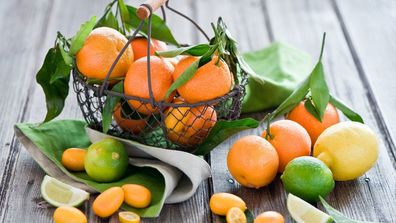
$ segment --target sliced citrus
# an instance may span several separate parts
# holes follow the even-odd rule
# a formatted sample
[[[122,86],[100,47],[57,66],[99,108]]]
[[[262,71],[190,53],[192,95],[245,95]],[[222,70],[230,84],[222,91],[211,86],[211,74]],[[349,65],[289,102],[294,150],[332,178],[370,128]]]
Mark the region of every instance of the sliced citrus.
[[[133,212],[126,211],[124,212],[119,212],[119,221],[122,223],[140,223],[140,216]]]
[[[81,205],[85,200],[89,199],[89,193],[83,190],[73,187],[47,175],[43,179],[41,186],[41,192],[42,196],[46,201],[52,205],[57,207],[64,206],[71,206],[75,207]]]
[[[290,193],[288,194],[287,203],[287,207],[289,212],[294,220],[298,223],[329,223],[333,222],[333,220],[330,216],[316,208],[307,202],[300,198]]]
[[[226,219],[227,223],[246,223],[247,221],[246,215],[245,214],[240,208],[236,207],[233,207],[229,209],[226,215]]]

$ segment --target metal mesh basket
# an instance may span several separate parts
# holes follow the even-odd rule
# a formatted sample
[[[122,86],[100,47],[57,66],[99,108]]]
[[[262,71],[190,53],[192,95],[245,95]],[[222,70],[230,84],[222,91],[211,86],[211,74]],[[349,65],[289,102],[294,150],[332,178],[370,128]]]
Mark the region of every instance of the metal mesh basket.
[[[148,80],[149,98],[143,98],[124,94],[108,89],[110,85],[115,84],[109,82],[109,77],[118,61],[125,50],[141,28],[143,23],[146,21],[148,25],[147,39],[151,39],[151,15],[153,8],[146,3],[141,6],[150,11],[146,19],[142,19],[138,27],[120,53],[110,69],[103,83],[99,84],[92,84],[76,69],[73,70],[73,86],[76,93],[79,106],[86,121],[91,128],[102,131],[102,113],[104,109],[106,99],[112,98],[118,98],[119,102],[116,106],[113,112],[112,122],[107,134],[127,139],[131,139],[148,145],[171,149],[175,149],[193,152],[197,145],[201,144],[205,139],[217,121],[222,120],[235,120],[240,116],[242,100],[245,94],[245,87],[247,83],[247,73],[240,68],[237,77],[238,79],[231,90],[225,95],[206,101],[202,101],[195,103],[187,103],[178,99],[178,94],[176,93],[175,98],[172,102],[160,101],[156,101],[153,96],[150,74],[150,57],[147,57],[148,64],[147,69]],[[202,29],[192,20],[169,6],[168,1],[165,3],[166,8],[180,15],[190,21],[203,33]],[[164,18],[165,20],[165,8],[161,6]],[[150,111],[149,114],[142,114],[142,110]],[[147,52],[150,52],[150,43],[148,46]],[[130,106],[132,104],[136,105],[134,107]]]

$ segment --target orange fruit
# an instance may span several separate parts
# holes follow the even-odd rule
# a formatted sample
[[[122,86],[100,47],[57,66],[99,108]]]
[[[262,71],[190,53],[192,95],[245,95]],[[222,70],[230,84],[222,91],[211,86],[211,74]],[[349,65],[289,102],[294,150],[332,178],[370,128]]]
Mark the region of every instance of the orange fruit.
[[[246,204],[241,198],[233,194],[227,193],[214,193],[210,199],[209,204],[211,211],[215,214],[222,216],[226,216],[227,213],[231,208],[236,207],[244,211],[247,209]]]
[[[122,186],[122,188],[124,192],[124,197],[125,203],[133,207],[138,208],[144,208],[149,206],[151,201],[151,194],[150,190],[145,187],[141,185],[133,184],[127,184]]]
[[[284,217],[279,213],[274,211],[268,211],[260,214],[255,218],[254,223],[284,223],[285,221]]]
[[[183,97],[187,102],[192,103],[209,100],[222,96],[226,94],[231,90],[233,82],[233,77],[231,73],[227,64],[221,59],[217,65],[218,57],[214,56],[210,62],[199,68],[190,80],[180,87],[177,90],[181,97]],[[182,59],[179,62],[175,67],[175,70],[173,74],[173,79],[175,80],[194,62],[199,59],[197,57],[187,56]]]
[[[164,122],[167,129],[167,137],[173,142],[183,145],[187,146],[191,146],[196,145],[202,142],[207,136],[212,128],[215,124],[217,120],[217,114],[212,106],[198,106],[196,107],[170,107],[165,113],[165,118]],[[181,99],[175,99],[174,103],[179,104],[184,103]]]
[[[278,172],[282,173],[287,164],[293,159],[297,157],[304,156],[309,156],[311,149],[311,140],[309,135],[307,131],[299,124],[293,121],[289,120],[282,120],[274,122],[270,126],[270,132],[272,137],[266,137],[267,133],[265,129],[261,136],[265,138],[273,145],[277,152],[279,157],[279,163]]]
[[[229,209],[226,215],[226,222],[229,223],[246,223],[247,221],[246,215],[245,214],[240,208],[236,207],[233,207]]]
[[[122,49],[128,40],[120,33],[114,29],[106,27],[101,27],[93,30],[86,39],[83,46],[76,55],[76,62],[78,70],[85,76],[89,78],[94,78],[104,80],[111,66]],[[125,76],[133,60],[133,51],[128,47],[118,62],[110,76],[112,78]]]
[[[131,43],[131,48],[133,49],[134,59],[137,60],[143,57],[146,57],[147,55],[147,51],[148,43],[147,38],[143,37],[140,37],[133,39]],[[151,38],[150,53],[150,55],[154,55],[155,51],[163,51],[167,50],[167,46],[164,42]]]
[[[286,118],[293,121],[297,122],[305,128],[310,136],[312,145],[314,145],[317,139],[322,132],[327,128],[339,122],[339,117],[338,113],[336,109],[333,105],[329,103],[326,108],[322,121],[322,122],[318,121],[314,116],[307,111],[304,105],[304,102],[301,102],[287,114]]]
[[[121,106],[119,103],[116,107],[116,108],[113,113],[113,115],[114,119],[119,127],[125,131],[130,132],[134,134],[139,134],[145,128],[146,124],[146,120],[142,119],[131,119],[123,118],[121,113],[122,111]]]
[[[172,74],[174,70],[173,66],[169,62],[164,59],[160,58],[156,56],[150,56],[151,76],[151,83],[153,94],[155,101],[162,101],[166,95],[167,90],[169,89],[173,81],[172,78]],[[134,96],[149,99],[149,92],[147,72],[147,57],[143,57],[135,61],[130,67],[126,75],[124,82],[124,91],[126,95]],[[157,111],[157,108],[153,108],[150,104],[146,103],[146,104],[136,100],[130,100],[128,101],[132,108],[143,114],[149,115],[150,114]],[[169,102],[173,99],[173,94],[165,101]]]
[[[227,165],[231,174],[241,185],[252,188],[259,188],[267,185],[272,182],[275,177],[276,176],[279,164],[279,160],[278,155],[275,149],[268,141],[261,137],[254,135],[250,135],[241,138],[232,145],[227,157]]]
[[[120,187],[111,187],[99,195],[94,201],[92,207],[95,214],[100,217],[105,218],[110,216],[116,212],[121,206],[124,200],[124,192],[122,188]]]
[[[54,223],[87,223],[87,219],[84,213],[82,212],[78,209],[74,207],[65,206],[61,206],[56,209],[53,215]]]
[[[86,149],[74,148],[68,148],[70,149],[66,149],[62,154],[61,162],[63,166],[67,169],[71,171],[83,171],[85,170],[84,163],[86,152],[87,152]]]

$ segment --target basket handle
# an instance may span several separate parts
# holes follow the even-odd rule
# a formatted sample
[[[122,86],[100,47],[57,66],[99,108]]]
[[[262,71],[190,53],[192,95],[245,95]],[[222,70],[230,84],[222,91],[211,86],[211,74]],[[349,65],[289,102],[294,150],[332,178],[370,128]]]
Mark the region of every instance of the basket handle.
[[[138,8],[136,13],[139,19],[143,20],[149,17],[151,13],[155,11],[167,2],[167,0],[145,0],[147,1]]]

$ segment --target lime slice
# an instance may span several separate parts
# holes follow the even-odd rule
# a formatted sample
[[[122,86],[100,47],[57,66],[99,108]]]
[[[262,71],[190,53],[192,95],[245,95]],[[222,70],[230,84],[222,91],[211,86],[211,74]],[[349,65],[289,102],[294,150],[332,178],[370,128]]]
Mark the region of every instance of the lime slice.
[[[289,212],[294,220],[298,223],[329,223],[333,222],[333,220],[330,216],[316,208],[307,202],[300,198],[290,193],[288,194],[287,203],[287,207]]]
[[[42,196],[47,202],[56,207],[65,206],[71,206],[75,207],[81,205],[85,200],[89,199],[89,193],[83,190],[73,187],[47,175],[43,179],[41,186],[41,192]]]

